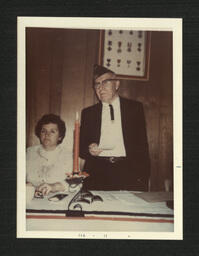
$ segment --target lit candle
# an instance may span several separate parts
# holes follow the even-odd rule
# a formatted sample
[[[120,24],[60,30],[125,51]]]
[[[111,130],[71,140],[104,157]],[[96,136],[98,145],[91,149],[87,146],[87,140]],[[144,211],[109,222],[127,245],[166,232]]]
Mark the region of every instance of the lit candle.
[[[76,112],[75,128],[74,133],[74,147],[73,164],[73,173],[79,172],[79,142],[80,126],[78,112]]]

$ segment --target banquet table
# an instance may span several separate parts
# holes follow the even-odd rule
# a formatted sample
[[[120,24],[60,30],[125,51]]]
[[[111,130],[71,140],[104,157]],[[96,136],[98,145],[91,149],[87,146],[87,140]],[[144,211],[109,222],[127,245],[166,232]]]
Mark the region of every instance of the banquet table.
[[[91,191],[92,195],[98,196],[95,198],[103,200],[83,201],[84,202],[73,201],[74,197],[78,195],[74,193],[68,193],[66,197],[59,201],[56,202],[48,200],[52,195],[47,196],[42,199],[35,198],[26,205],[26,231],[83,231],[87,232],[92,231],[96,232],[100,231],[113,232],[117,231],[130,232],[138,231],[143,232],[174,232],[174,211],[167,206],[165,196],[169,197],[167,192],[157,194],[160,198],[156,197],[156,193],[153,194],[157,200],[147,199],[148,194],[150,196],[150,192],[146,193],[129,191]],[[162,194],[163,196],[161,201]]]

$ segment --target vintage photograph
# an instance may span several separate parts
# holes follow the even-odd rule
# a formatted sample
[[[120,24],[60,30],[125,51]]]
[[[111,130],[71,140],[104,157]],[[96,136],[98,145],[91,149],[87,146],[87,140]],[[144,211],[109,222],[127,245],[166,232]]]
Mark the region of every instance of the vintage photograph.
[[[17,176],[17,237],[104,239],[182,239],[182,108],[181,104],[182,86],[182,19],[143,19],[67,18],[18,17],[18,144],[17,155],[18,159]]]

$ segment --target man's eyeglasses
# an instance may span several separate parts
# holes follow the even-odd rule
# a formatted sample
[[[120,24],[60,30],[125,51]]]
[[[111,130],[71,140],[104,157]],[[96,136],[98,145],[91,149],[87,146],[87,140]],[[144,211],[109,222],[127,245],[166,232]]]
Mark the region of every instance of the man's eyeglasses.
[[[97,89],[99,89],[102,85],[104,87],[112,84],[113,81],[117,81],[117,79],[107,79],[100,82],[96,83],[94,83],[94,88]]]

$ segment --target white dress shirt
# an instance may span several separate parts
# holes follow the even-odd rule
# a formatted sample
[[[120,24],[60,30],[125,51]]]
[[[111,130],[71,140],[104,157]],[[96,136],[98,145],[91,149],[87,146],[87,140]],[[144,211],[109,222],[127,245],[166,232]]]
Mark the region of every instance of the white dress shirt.
[[[99,155],[100,156],[115,156],[117,157],[126,156],[126,151],[124,145],[123,134],[122,129],[121,118],[120,101],[119,97],[118,97],[114,99],[114,101],[110,104],[112,104],[114,112],[114,119],[112,122],[110,114],[110,108],[108,103],[102,103],[102,111],[101,134],[100,139],[99,148],[104,149]]]

